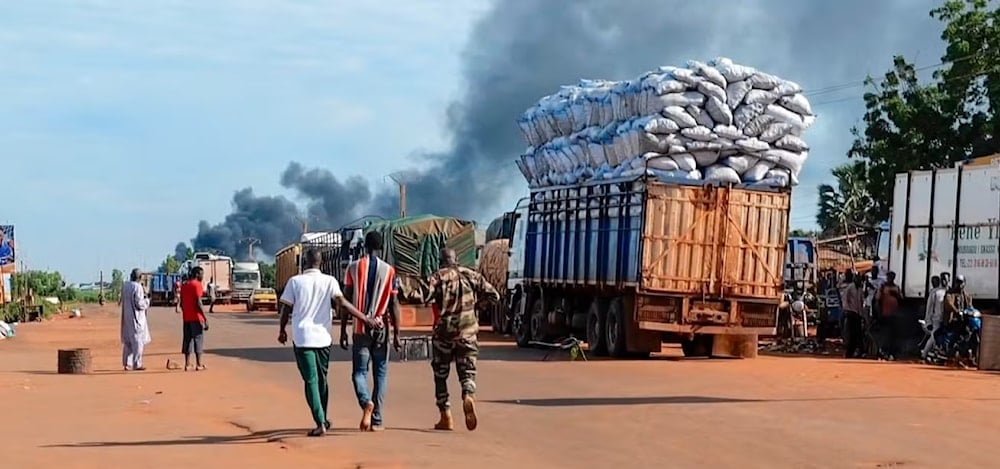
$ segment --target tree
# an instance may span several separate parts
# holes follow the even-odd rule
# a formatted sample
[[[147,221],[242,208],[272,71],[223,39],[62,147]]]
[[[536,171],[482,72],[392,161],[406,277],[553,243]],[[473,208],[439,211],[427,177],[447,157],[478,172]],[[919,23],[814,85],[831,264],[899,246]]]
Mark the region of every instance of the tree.
[[[850,233],[858,226],[869,227],[877,225],[879,218],[871,209],[875,202],[868,190],[868,183],[870,176],[866,163],[862,161],[852,161],[835,168],[831,171],[837,182],[836,187],[826,184],[821,184],[818,188],[819,194],[817,218],[817,223],[820,227],[822,236],[836,236]]]
[[[39,297],[60,296],[60,294],[65,287],[65,283],[58,272],[32,271],[13,273],[12,280],[13,284],[18,285],[32,292],[35,297]]]
[[[1000,6],[991,7],[988,0],[946,0],[942,6],[931,11],[930,15],[946,24],[941,38],[947,43],[946,53],[942,58],[942,68],[934,73],[931,83],[921,84],[917,78],[918,69],[901,56],[894,57],[893,67],[878,83],[871,76],[865,81],[869,90],[864,96],[866,110],[862,126],[851,129],[855,139],[848,156],[866,163],[867,176],[864,185],[872,198],[872,216],[877,220],[885,219],[889,212],[896,173],[913,170],[945,167],[968,158],[1000,151],[1000,118],[993,108],[1000,104],[1000,27]]]
[[[110,288],[111,298],[119,298],[122,291],[124,280],[123,272],[118,269],[113,269],[111,276],[111,283]]]
[[[820,232],[811,230],[794,229],[789,232],[788,236],[791,238],[815,238],[820,236]]]
[[[275,284],[276,282],[276,268],[275,264],[271,264],[260,262],[261,286],[264,288],[276,288]]]
[[[174,255],[168,255],[158,268],[159,273],[173,274],[177,273],[180,269],[181,264]]]

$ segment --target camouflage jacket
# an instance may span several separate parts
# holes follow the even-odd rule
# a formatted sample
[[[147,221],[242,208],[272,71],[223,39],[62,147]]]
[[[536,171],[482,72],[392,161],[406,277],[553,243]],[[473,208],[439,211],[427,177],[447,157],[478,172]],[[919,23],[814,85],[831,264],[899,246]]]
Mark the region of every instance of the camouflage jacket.
[[[435,333],[451,335],[478,330],[478,319],[475,313],[475,306],[481,295],[489,297],[495,301],[499,300],[499,294],[494,288],[480,273],[462,266],[443,268],[431,275],[428,281],[430,290],[428,298],[436,303],[440,311],[440,318],[435,328]]]

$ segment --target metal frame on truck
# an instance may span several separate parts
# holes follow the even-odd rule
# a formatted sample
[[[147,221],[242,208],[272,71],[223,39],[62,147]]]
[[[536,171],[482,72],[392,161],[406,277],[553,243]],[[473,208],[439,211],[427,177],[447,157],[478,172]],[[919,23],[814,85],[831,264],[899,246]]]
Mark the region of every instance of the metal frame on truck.
[[[642,355],[660,351],[663,341],[681,341],[686,356],[756,356],[756,336],[775,334],[776,310],[783,294],[783,274],[788,228],[789,192],[689,181],[662,182],[651,178],[631,178],[533,190],[530,198],[519,202],[516,210],[505,215],[504,230],[511,240],[506,307],[512,319],[512,329],[520,347],[566,333],[585,332],[592,354],[617,356]]]

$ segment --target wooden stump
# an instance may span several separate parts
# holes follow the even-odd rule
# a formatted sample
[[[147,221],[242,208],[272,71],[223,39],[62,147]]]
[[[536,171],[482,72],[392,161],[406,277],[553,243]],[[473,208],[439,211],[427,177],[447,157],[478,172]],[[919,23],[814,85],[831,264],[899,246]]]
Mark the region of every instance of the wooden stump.
[[[58,361],[57,370],[58,374],[89,374],[91,371],[91,363],[92,363],[90,350],[86,348],[80,348],[78,349],[58,350]]]

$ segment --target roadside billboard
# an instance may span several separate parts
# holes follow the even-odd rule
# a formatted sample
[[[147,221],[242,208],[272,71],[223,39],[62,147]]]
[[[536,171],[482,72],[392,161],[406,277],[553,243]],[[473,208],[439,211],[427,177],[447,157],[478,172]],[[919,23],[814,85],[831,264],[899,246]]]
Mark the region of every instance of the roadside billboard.
[[[14,272],[14,267],[16,260],[14,229],[14,225],[0,225],[0,273],[9,274]]]
[[[0,303],[6,303],[12,298],[10,284],[11,275],[15,270],[16,257],[13,225],[0,225]]]

